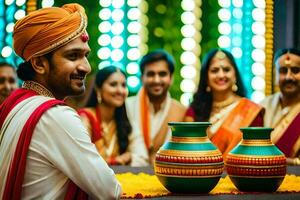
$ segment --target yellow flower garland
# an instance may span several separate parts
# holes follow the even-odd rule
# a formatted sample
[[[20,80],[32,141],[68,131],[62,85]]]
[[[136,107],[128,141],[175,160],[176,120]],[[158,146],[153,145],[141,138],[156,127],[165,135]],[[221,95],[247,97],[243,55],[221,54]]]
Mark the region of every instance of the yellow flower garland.
[[[266,83],[265,94],[268,95],[272,94],[273,77],[274,77],[272,73],[273,63],[273,16],[273,4],[274,4],[273,0],[266,0],[265,15],[265,25],[266,29],[265,36],[265,43],[266,41],[265,48],[266,59],[265,62],[265,81]]]
[[[171,195],[171,193],[164,188],[155,175],[151,175],[143,173],[136,174],[130,173],[125,173],[121,174],[117,174],[116,176],[122,186],[123,192],[122,198],[142,198],[157,197]],[[215,188],[209,193],[214,195],[219,194],[243,194],[243,192],[238,191],[231,181],[227,175],[225,178],[221,178],[219,182]],[[282,184],[276,192],[276,193],[287,192],[300,192],[300,176],[290,175],[286,175],[286,176]]]

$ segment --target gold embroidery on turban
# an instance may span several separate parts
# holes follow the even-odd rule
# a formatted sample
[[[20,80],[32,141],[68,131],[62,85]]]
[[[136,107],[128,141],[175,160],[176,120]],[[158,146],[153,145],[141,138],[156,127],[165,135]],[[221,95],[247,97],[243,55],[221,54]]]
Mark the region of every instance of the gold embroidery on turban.
[[[13,37],[14,41],[14,49],[17,54],[25,60],[28,61],[33,57],[44,55],[66,44],[76,38],[84,32],[87,26],[87,18],[85,14],[84,8],[78,4],[67,4],[60,8],[58,7],[45,8],[29,13],[28,15],[16,22],[14,29]]]

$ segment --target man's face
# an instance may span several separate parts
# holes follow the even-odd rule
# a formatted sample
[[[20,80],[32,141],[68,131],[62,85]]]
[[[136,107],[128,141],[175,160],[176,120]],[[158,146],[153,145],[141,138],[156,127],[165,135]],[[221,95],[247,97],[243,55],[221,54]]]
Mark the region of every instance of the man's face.
[[[92,70],[89,63],[87,57],[90,51],[89,46],[87,42],[83,42],[80,37],[60,48],[54,52],[49,65],[50,65],[48,75],[47,74],[46,86],[53,94],[57,99],[63,99],[68,96],[73,96],[82,94],[85,90],[85,78],[87,74]]]
[[[17,88],[17,81],[16,74],[13,68],[9,66],[3,66],[1,67],[0,68],[0,103],[6,99],[11,93],[11,92]]]
[[[144,72],[142,76],[143,85],[150,99],[153,98],[158,98],[165,97],[170,86],[172,81],[172,77],[169,70],[167,62],[163,60],[159,60],[161,61],[154,62],[146,65],[144,69]]]
[[[300,95],[300,56],[298,56],[294,54],[288,53],[290,54],[285,54],[278,58],[277,62],[276,63],[276,68],[279,69],[279,86],[282,93],[285,97],[290,98],[294,98]]]

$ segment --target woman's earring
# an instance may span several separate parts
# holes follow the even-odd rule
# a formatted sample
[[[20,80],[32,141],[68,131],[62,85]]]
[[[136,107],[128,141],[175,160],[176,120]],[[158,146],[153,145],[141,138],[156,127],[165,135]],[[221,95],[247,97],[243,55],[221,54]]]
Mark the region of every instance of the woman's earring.
[[[102,101],[101,95],[99,93],[97,96],[97,100],[100,105]]]
[[[208,85],[206,88],[206,92],[210,92],[211,90],[211,89]]]
[[[232,86],[232,91],[235,92],[238,90],[238,87],[235,82]]]

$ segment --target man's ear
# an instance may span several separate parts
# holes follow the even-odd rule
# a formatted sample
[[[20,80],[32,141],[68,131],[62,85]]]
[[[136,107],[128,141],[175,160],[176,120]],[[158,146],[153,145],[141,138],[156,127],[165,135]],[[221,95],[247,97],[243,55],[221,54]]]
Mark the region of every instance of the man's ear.
[[[49,67],[49,61],[45,58],[47,57],[41,56],[37,57],[34,57],[30,59],[30,61],[34,70],[37,74],[41,74],[41,75],[46,73],[48,71]]]

